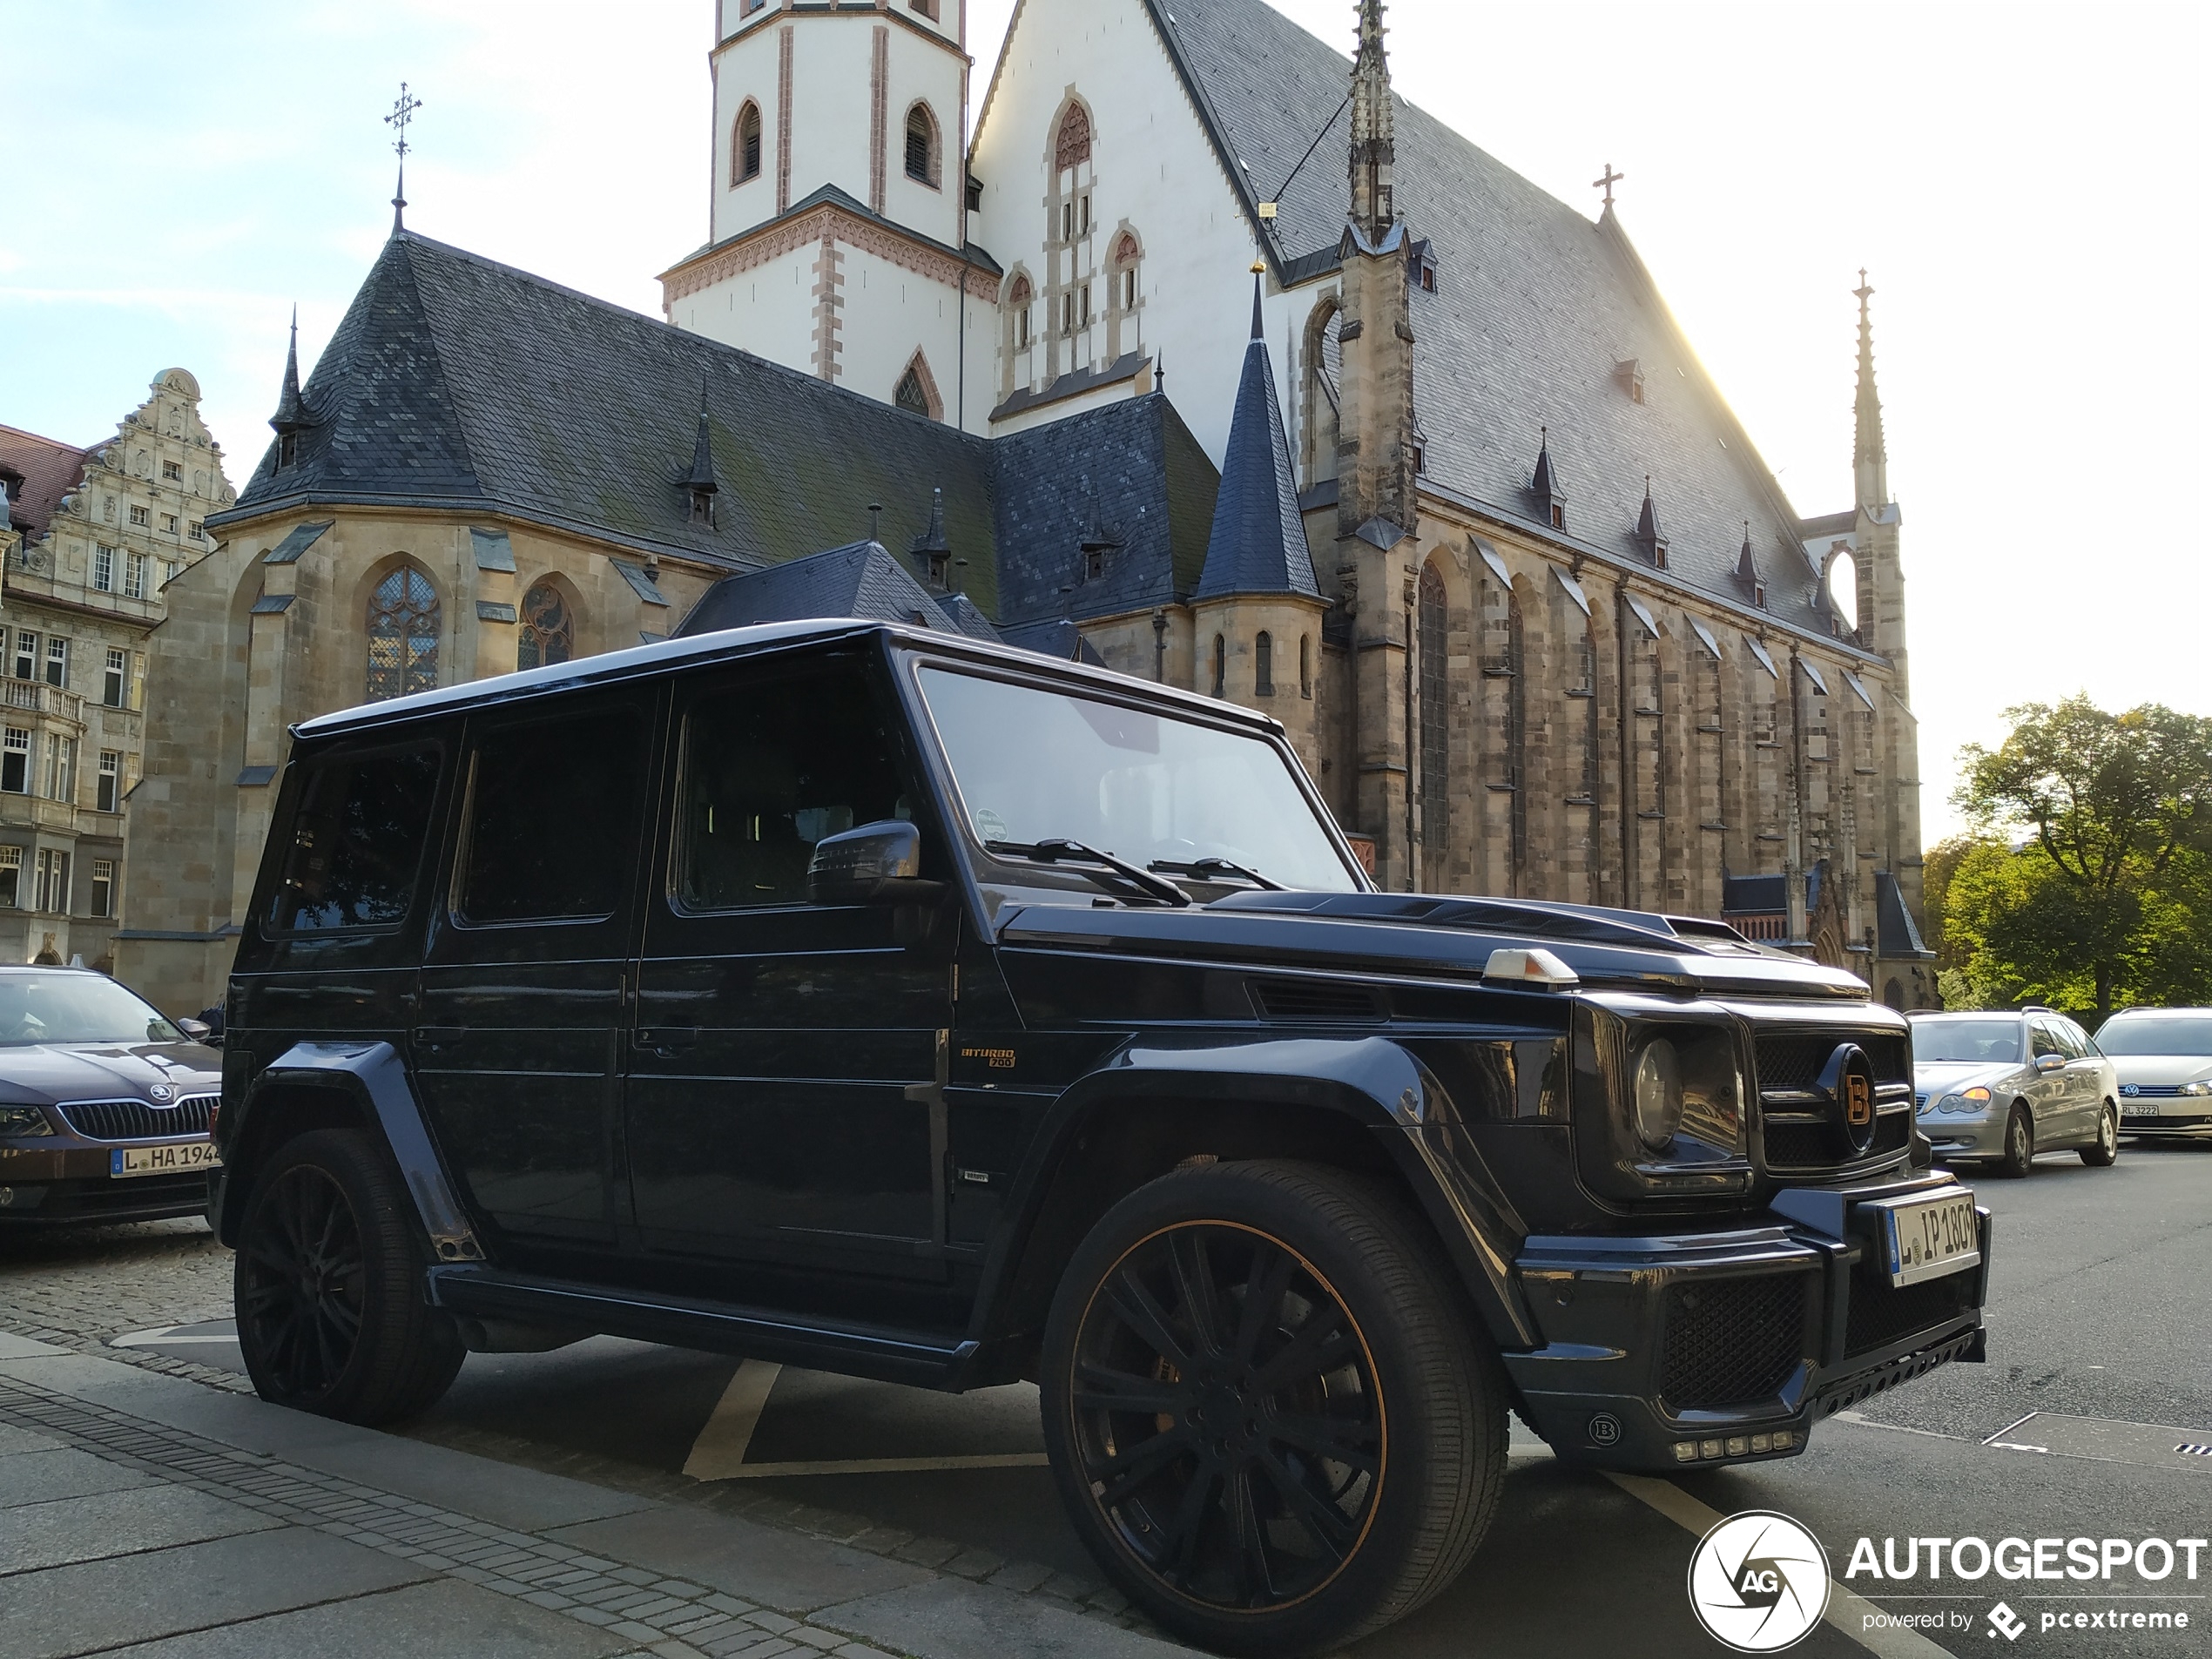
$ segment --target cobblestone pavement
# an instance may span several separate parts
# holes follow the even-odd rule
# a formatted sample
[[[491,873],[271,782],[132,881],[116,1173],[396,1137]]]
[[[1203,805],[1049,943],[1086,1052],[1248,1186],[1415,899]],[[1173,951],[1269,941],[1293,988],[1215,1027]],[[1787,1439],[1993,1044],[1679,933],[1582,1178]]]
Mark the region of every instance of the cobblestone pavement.
[[[514,1530],[272,1457],[229,1447],[179,1442],[177,1433],[108,1407],[94,1407],[19,1386],[0,1383],[0,1417],[62,1443],[259,1514],[274,1523],[309,1527],[593,1626],[666,1659],[774,1659],[808,1652],[837,1654],[840,1659],[876,1659],[888,1650],[695,1583],[596,1555],[537,1533]]]
[[[95,1228],[0,1231],[0,1331],[239,1393],[251,1393],[250,1384],[233,1373],[161,1355],[106,1347],[112,1337],[150,1327],[229,1317],[232,1311],[232,1255],[197,1217]]]
[[[113,1337],[152,1327],[228,1318],[232,1311],[232,1253],[196,1218],[0,1237],[0,1331],[239,1393],[252,1393],[251,1384],[237,1373],[147,1351],[108,1347]],[[867,1517],[788,1500],[743,1484],[706,1483],[626,1461],[472,1427],[415,1424],[397,1431],[435,1444],[666,1502],[692,1505],[1014,1591],[1124,1629],[1153,1631],[1103,1579],[1002,1556],[950,1540],[880,1525]]]

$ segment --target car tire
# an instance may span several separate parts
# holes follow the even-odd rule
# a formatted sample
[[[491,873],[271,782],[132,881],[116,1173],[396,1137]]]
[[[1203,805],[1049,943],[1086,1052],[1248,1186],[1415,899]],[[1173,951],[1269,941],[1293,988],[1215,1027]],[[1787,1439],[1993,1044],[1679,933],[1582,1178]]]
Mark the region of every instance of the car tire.
[[[2008,1178],[2024,1178],[2032,1171],[2034,1151],[2034,1131],[2032,1119],[2026,1106],[2017,1103],[2013,1107],[2007,1121],[2003,1154],[1998,1164],[1998,1173]]]
[[[1499,1501],[1507,1454],[1503,1371],[1435,1243],[1386,1190],[1336,1171],[1288,1162],[1190,1165],[1155,1180],[1119,1202],[1080,1244],[1058,1287],[1047,1326],[1042,1384],[1050,1462],[1075,1527],[1111,1581],[1150,1618],[1179,1636],[1219,1652],[1287,1656],[1327,1651],[1406,1615],[1453,1581],[1478,1546]]]
[[[452,1317],[426,1302],[422,1279],[429,1255],[399,1176],[381,1141],[360,1130],[323,1129],[286,1142],[255,1177],[241,1216],[234,1265],[234,1305],[239,1341],[250,1378],[263,1399],[361,1425],[381,1425],[417,1413],[443,1395],[466,1354]]]
[[[2107,1101],[2101,1109],[2097,1140],[2091,1144],[2080,1149],[2080,1161],[2091,1167],[2109,1167],[2116,1162],[2119,1151],[2119,1117],[2117,1108]]]

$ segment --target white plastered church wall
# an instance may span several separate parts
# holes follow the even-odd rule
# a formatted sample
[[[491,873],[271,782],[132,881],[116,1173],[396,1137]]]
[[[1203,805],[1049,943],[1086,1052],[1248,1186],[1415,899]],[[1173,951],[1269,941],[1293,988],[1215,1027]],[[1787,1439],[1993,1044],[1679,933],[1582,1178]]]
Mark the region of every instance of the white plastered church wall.
[[[1250,327],[1247,268],[1260,249],[1251,222],[1142,0],[1024,0],[979,120],[973,168],[983,185],[981,210],[970,232],[1009,272],[1018,265],[1033,274],[1037,334],[1055,325],[1043,310],[1051,266],[1045,242],[1055,123],[1071,92],[1089,108],[1094,129],[1093,219],[1099,226],[1096,281],[1108,277],[1114,230],[1125,221],[1143,240],[1141,349],[1164,364],[1170,399],[1216,465],[1223,461]],[[1324,285],[1312,285],[1292,295],[1270,292],[1264,315],[1288,418],[1298,332]],[[1132,394],[1126,381],[1084,396],[1040,407],[992,428],[1004,435]],[[1029,388],[1041,388],[1069,365],[1035,349]],[[1004,395],[1007,363],[995,349],[993,397]],[[1264,195],[1281,181],[1255,180],[1255,193]],[[1103,360],[1106,330],[1093,331]]]

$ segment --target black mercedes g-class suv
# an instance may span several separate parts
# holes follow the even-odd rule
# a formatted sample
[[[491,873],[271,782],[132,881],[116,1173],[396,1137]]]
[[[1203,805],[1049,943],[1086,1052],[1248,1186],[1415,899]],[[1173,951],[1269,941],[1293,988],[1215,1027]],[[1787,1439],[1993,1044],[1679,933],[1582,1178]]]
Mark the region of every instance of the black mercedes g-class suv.
[[[1669,1472],[1797,1455],[1817,1417],[1953,1359],[1980,1359],[1990,1221],[1914,1132],[1908,1027],[1850,975],[1752,944],[1716,923],[1554,904],[1373,891],[1274,722],[1215,700],[936,632],[841,621],[712,633],[413,696],[312,721],[297,730],[230,988],[212,1220],[235,1250],[239,1339],[265,1398],[363,1423],[398,1419],[437,1398],[469,1351],[543,1349],[598,1332],[948,1389],[1036,1379],[1051,1460],[1073,1521],[1113,1581],[1169,1629],[1231,1652],[1312,1652],[1399,1616],[1447,1585],[1474,1550],[1499,1498],[1511,1407],[1565,1458],[1607,1469]]]

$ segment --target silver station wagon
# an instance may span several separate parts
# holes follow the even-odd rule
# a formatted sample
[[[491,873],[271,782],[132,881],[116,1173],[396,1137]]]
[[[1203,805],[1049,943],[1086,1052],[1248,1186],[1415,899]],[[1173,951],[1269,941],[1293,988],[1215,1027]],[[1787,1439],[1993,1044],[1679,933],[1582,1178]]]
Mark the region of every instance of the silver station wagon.
[[[2117,1155],[2120,1119],[2119,1084],[2111,1063],[2080,1025],[2049,1008],[2032,1008],[2015,1013],[1928,1013],[1912,1015],[1918,1120],[1939,1162],[1992,1161],[2005,1176],[2025,1177],[2039,1152],[2074,1148],[2087,1165],[2110,1166]]]

